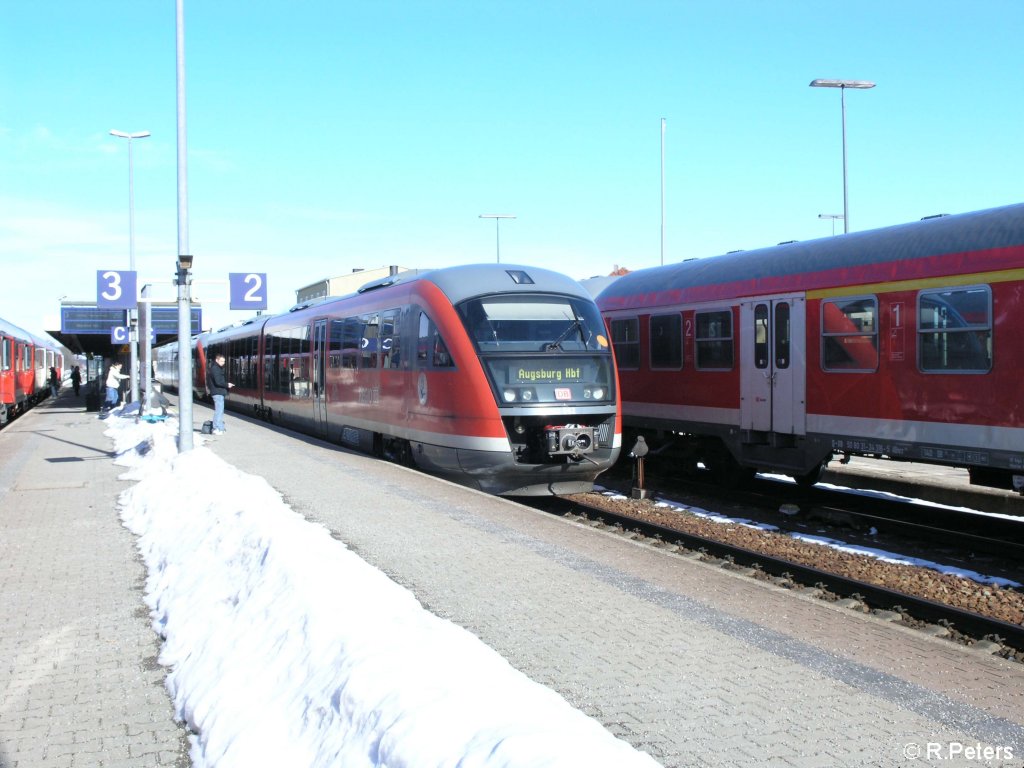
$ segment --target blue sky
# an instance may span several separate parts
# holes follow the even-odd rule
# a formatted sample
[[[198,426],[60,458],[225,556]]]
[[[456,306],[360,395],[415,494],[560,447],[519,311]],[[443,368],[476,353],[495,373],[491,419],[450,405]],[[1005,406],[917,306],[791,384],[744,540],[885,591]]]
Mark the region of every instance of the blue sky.
[[[551,267],[577,278],[656,265],[661,261],[661,118],[665,118],[666,262],[831,235],[833,223],[817,216],[843,212],[840,91],[807,87],[813,78],[873,79],[875,90],[847,92],[850,228],[859,230],[1019,202],[1023,199],[1024,3],[1014,0],[815,2],[652,2],[394,2],[185,0],[188,151],[188,236],[207,325],[245,317],[213,302],[229,272],[267,272],[271,311],[289,307],[297,287],[362,266],[428,267],[495,260],[495,224],[480,213],[517,215],[501,224],[501,261]],[[174,0],[0,2],[0,317],[36,331],[57,314],[60,297],[94,300],[96,269],[128,269],[128,144],[107,131],[151,131],[152,137],[134,141],[136,267],[141,279],[161,280],[156,297],[174,298],[170,281],[178,249]]]

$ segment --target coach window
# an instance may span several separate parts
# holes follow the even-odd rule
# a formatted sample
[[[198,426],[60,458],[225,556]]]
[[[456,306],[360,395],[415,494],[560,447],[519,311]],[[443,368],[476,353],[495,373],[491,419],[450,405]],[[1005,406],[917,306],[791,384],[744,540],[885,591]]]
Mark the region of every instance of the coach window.
[[[786,302],[780,302],[775,305],[774,343],[775,349],[775,369],[786,370],[790,364],[790,344],[791,336],[790,313],[790,304]]]
[[[332,319],[329,326],[329,367],[333,369],[340,368],[341,364],[342,346],[344,321],[340,320]]]
[[[361,354],[360,368],[365,369],[377,368],[379,359],[379,327],[380,321],[378,313],[366,314],[361,319],[363,328],[360,342]]]
[[[754,361],[756,369],[767,369],[769,352],[768,333],[768,305],[763,303],[755,305],[754,316]]]
[[[640,364],[639,345],[639,336],[638,332],[639,322],[638,318],[629,318],[625,319],[612,319],[611,324],[612,341],[619,369],[638,369]]]
[[[394,309],[383,312],[380,330],[380,342],[382,358],[381,367],[394,369],[400,367],[400,337],[399,332],[400,310]]]
[[[344,320],[342,335],[341,362],[341,368],[353,369],[357,368],[362,336],[362,325],[359,317],[349,317]]]
[[[678,370],[682,368],[683,362],[681,323],[681,315],[677,313],[669,315],[650,316],[650,351],[651,369],[671,369]]]
[[[918,300],[918,359],[920,370],[927,372],[958,372],[987,373],[992,368],[992,311],[991,290],[987,285],[922,291]]]
[[[12,359],[11,361],[12,344],[10,339],[4,338],[2,341],[2,370],[7,371],[11,369]]]
[[[822,350],[822,367],[824,371],[873,372],[878,368],[878,322],[877,300],[874,296],[823,300],[821,304]]]
[[[695,316],[696,335],[695,333],[696,368],[703,370],[727,370],[732,368],[734,362],[733,349],[732,316],[731,309],[708,312],[698,312]]]

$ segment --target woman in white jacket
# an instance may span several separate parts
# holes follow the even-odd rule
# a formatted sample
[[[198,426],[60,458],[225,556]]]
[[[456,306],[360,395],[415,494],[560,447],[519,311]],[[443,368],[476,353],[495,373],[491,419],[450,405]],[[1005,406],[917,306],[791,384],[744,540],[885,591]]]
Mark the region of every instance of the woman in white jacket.
[[[109,368],[106,380],[106,399],[105,404],[106,408],[113,408],[118,404],[119,400],[120,381],[129,378],[129,376],[121,373],[122,364],[119,362],[114,362]]]

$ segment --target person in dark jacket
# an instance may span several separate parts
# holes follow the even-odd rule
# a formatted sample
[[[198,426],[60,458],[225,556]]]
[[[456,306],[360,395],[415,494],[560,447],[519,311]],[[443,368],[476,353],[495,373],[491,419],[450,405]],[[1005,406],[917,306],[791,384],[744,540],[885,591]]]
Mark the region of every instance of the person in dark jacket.
[[[214,358],[214,362],[209,366],[207,378],[207,386],[214,403],[213,434],[223,434],[225,430],[224,417],[225,399],[234,384],[228,382],[224,368],[225,358],[223,354],[217,353]]]
[[[59,375],[55,367],[50,367],[49,372],[49,382],[52,396],[56,398],[60,387],[60,380]]]
[[[75,396],[79,396],[81,381],[81,376],[80,367],[76,365],[73,368],[71,375],[71,380],[73,387]]]

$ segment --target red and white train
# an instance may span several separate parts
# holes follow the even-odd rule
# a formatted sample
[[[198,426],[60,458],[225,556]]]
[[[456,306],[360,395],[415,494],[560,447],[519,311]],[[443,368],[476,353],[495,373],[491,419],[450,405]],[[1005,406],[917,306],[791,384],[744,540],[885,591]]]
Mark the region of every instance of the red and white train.
[[[336,442],[404,462],[491,493],[509,495],[563,494],[592,489],[594,478],[617,461],[622,435],[617,421],[618,391],[613,355],[599,311],[591,296],[574,280],[549,270],[503,265],[472,265],[390,277],[367,285],[351,296],[324,300],[275,316],[263,316],[194,339],[194,392],[202,393],[207,361],[217,353],[226,355],[228,379],[234,383],[227,406]],[[157,348],[157,378],[166,386],[177,386],[177,344]]]
[[[48,384],[50,367],[57,369],[59,379],[63,380],[65,361],[64,351],[55,343],[42,338],[0,319],[0,425],[7,423],[10,419],[26,410],[46,397],[51,392]]]
[[[780,472],[810,485],[834,454],[852,454],[969,468],[973,483],[1021,489],[1024,484],[1024,204],[972,213],[931,218],[908,224],[696,260],[633,272],[611,283],[596,298],[613,337],[621,384],[624,429],[641,435],[688,471],[701,463],[724,478],[742,477],[756,471]]]

